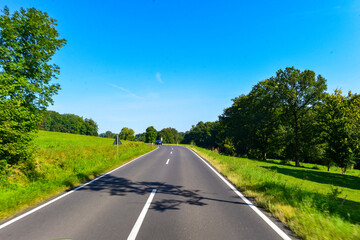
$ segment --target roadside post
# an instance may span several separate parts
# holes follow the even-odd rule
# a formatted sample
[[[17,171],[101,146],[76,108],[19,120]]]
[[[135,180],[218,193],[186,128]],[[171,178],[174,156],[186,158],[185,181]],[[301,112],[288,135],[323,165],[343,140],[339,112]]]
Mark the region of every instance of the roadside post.
[[[117,159],[118,157],[118,146],[122,144],[122,143],[119,139],[118,135],[117,135],[115,140],[113,144],[113,145],[117,145]]]

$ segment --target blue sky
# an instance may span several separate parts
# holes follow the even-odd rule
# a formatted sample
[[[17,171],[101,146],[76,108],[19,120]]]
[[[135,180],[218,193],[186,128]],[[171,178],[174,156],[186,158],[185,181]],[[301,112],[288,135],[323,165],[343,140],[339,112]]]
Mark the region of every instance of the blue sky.
[[[158,130],[167,127],[173,127],[180,131],[188,130],[199,121],[215,121],[225,108],[230,106],[234,97],[248,93],[257,82],[275,75],[277,70],[292,66],[302,70],[310,69],[326,78],[329,92],[339,88],[346,92],[350,90],[360,94],[360,1],[305,0],[299,1],[238,1],[136,0],[129,1],[20,0],[0,1],[1,8],[7,5],[11,11],[23,8],[33,7],[46,12],[52,17],[58,20],[58,30],[61,36],[67,40],[67,44],[54,58],[54,62],[60,66],[61,72],[58,81],[63,89],[54,97],[55,103],[50,109],[63,113],[72,113],[95,120],[99,126],[99,133],[107,131],[120,132],[121,128],[126,126],[134,129],[136,133],[144,132],[147,127],[152,125]]]

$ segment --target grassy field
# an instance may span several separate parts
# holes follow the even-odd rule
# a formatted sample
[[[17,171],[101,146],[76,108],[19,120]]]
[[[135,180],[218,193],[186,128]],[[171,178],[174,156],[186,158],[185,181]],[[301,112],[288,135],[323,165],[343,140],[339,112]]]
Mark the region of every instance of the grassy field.
[[[256,200],[257,205],[263,207],[268,210],[277,218],[287,225],[295,234],[304,239],[360,239],[360,170],[354,170],[348,171],[346,175],[340,174],[340,169],[333,167],[329,173],[325,167],[312,164],[302,164],[302,167],[294,167],[293,164],[281,164],[279,160],[262,161],[240,158],[224,156],[214,152],[193,146],[194,150],[214,166],[246,195]]]
[[[10,169],[11,175],[7,182],[3,182],[0,186],[0,219],[4,219],[28,207],[43,201],[52,196],[123,164],[154,149],[155,146],[148,145],[141,143],[122,141],[123,145],[119,145],[119,159],[116,158],[117,151],[116,146],[112,145],[113,139],[61,133],[40,131],[35,141],[37,146],[36,169],[36,177],[27,175],[15,168]]]

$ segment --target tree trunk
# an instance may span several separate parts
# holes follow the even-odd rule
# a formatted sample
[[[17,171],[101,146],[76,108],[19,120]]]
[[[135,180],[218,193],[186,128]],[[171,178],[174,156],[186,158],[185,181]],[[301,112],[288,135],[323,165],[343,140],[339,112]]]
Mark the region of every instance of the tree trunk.
[[[263,154],[263,160],[266,161],[267,159],[267,155],[265,151]]]

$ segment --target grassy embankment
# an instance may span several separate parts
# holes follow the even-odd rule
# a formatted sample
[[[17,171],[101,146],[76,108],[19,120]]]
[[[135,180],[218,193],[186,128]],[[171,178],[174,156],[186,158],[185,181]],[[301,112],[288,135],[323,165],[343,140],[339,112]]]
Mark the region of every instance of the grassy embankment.
[[[219,154],[211,151],[196,147],[192,147],[195,151],[208,161],[215,167],[246,195],[255,199],[258,205],[263,207],[268,210],[277,218],[290,227],[290,229],[303,239],[360,239],[360,170],[349,170],[346,175],[340,174],[340,169],[334,167],[329,173],[326,167],[313,164],[302,164],[301,169],[290,164],[282,164],[279,160],[261,161],[225,156]]]
[[[36,170],[37,176],[35,180],[31,180],[18,169],[11,169],[11,176],[8,182],[0,185],[0,219],[6,218],[28,207],[43,201],[54,195],[79,184],[109,170],[119,166],[131,160],[152,150],[155,146],[148,145],[141,143],[122,141],[123,145],[119,145],[119,158],[116,160],[116,146],[112,145],[114,140],[104,138],[62,133],[40,131],[35,141],[38,147],[38,151],[36,159],[37,165]]]

